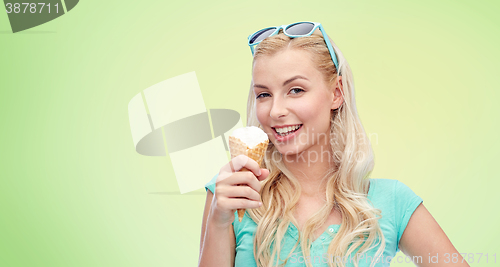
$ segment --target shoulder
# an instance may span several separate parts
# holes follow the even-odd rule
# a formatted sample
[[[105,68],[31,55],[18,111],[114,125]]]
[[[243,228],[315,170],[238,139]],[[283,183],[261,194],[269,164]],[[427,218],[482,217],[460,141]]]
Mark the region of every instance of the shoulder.
[[[411,188],[404,183],[398,180],[388,179],[370,179],[370,188],[368,197],[375,208],[380,209],[382,213],[382,217],[379,222],[384,230],[384,235],[386,235],[386,243],[395,250],[399,252],[398,244],[412,214],[423,201],[421,197],[416,194]]]
[[[370,185],[369,194],[371,193],[372,198],[374,196],[383,194],[387,196],[387,194],[394,195],[409,194],[407,193],[413,192],[407,185],[402,182],[398,180],[390,179],[385,179],[377,178],[379,179],[371,178],[370,181]]]
[[[387,179],[370,179],[370,188],[368,198],[373,204],[375,208],[381,209],[386,215],[388,215],[396,226],[403,224],[408,220],[412,213],[421,202],[423,202],[422,198],[415,193],[409,186],[397,180]]]
[[[370,178],[370,184],[372,184],[372,183],[376,185],[383,186],[381,187],[393,186],[398,183],[402,183],[400,181],[392,179],[374,178]]]
[[[421,197],[416,194],[411,188],[402,182],[397,180],[383,179],[377,179],[381,186],[380,192],[385,193],[389,198],[387,202],[390,211],[391,215],[397,236],[397,241],[398,243],[413,213],[417,208],[423,201]]]
[[[375,179],[371,178],[370,181],[370,187],[368,197],[372,202],[376,203],[380,206],[389,206],[389,205],[395,209],[399,206],[403,206],[408,205],[408,202],[415,202],[421,200],[419,196],[408,186],[402,182],[398,180],[388,179]]]
[[[368,193],[368,198],[371,199],[383,197],[386,198],[390,195],[393,195],[396,189],[397,184],[400,181],[388,179],[380,179],[371,178],[370,180],[369,178],[370,184],[370,185]]]

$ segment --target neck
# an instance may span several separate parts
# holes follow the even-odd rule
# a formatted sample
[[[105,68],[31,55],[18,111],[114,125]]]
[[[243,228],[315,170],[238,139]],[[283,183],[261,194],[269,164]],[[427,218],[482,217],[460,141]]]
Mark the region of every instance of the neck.
[[[326,146],[319,146],[317,147],[312,147],[306,151],[302,151],[301,153],[284,157],[284,163],[286,167],[298,180],[301,186],[301,196],[308,197],[324,196],[326,189],[326,180],[322,180],[327,173],[334,165],[332,154]]]

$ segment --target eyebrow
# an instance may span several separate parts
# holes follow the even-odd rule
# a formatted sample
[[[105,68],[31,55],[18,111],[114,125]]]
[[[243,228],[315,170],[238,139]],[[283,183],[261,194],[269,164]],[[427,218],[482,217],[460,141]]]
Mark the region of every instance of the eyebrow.
[[[304,79],[308,81],[309,81],[306,77],[299,75],[297,75],[285,81],[282,86],[284,86],[288,84],[297,79]],[[266,89],[270,89],[269,88],[263,85],[258,84],[254,84],[254,88],[255,87]]]

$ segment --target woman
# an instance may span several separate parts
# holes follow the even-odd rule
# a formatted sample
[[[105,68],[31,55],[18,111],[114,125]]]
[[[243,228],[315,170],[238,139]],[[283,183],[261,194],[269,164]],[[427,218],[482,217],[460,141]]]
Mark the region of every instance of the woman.
[[[350,67],[340,51],[328,37],[320,23],[301,22],[260,30],[249,37],[249,44],[254,54],[251,86],[249,94],[247,112],[248,116],[247,125],[260,127],[268,134],[270,142],[262,168],[254,161],[244,156],[237,157],[221,168],[220,173],[207,186],[207,197],[203,219],[199,266],[315,266],[388,266],[397,251],[401,250],[419,266],[467,266],[442,230],[411,189],[396,180],[369,179],[373,166],[373,155],[371,146],[356,111],[353,79]],[[239,208],[248,209],[242,222],[236,220],[235,211]],[[243,167],[250,172],[237,172]]]

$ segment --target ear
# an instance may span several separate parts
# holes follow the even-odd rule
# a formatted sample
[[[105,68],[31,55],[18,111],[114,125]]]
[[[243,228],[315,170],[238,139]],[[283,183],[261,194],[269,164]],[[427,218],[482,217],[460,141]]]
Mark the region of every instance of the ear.
[[[340,107],[344,101],[343,94],[344,90],[343,92],[342,76],[337,76],[337,77],[334,83],[333,87],[332,102],[331,109],[334,110]]]

